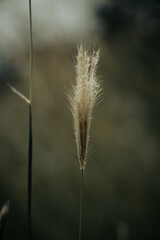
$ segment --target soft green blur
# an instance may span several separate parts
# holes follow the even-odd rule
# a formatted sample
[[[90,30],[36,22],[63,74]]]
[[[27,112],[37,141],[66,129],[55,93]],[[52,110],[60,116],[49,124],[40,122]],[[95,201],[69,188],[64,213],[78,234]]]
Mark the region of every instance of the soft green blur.
[[[160,162],[160,152],[159,148],[160,136],[160,85],[159,80],[160,72],[159,68],[160,56],[158,50],[159,42],[155,38],[146,39],[139,35],[127,34],[106,40],[99,40],[95,37],[91,40],[86,37],[86,42],[92,46],[92,42],[96,42],[96,47],[101,49],[101,56],[97,73],[102,81],[104,88],[100,103],[94,110],[91,130],[90,147],[90,155],[84,175],[84,201],[83,216],[82,239],[87,240],[101,239],[114,240],[158,240],[160,236],[159,224],[160,204],[160,176],[159,172]],[[66,94],[75,79],[75,62],[73,58],[76,52],[76,42],[71,43],[56,43],[35,48],[34,53],[33,88],[33,190],[32,215],[33,239],[58,240],[73,240],[78,239],[80,183],[80,173],[74,137],[72,116],[69,110]],[[20,239],[27,240],[27,167],[28,105],[12,92],[5,84],[1,84],[0,93],[0,189],[0,208],[8,198],[11,205],[6,240]],[[8,81],[24,94],[28,96],[29,72],[29,52],[25,50],[17,54],[10,64],[14,66],[14,72],[11,67],[1,77],[1,81]]]

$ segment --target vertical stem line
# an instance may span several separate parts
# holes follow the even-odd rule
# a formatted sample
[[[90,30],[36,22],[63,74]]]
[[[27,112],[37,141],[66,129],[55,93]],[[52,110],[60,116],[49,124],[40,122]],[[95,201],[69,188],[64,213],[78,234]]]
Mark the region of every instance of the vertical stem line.
[[[31,218],[32,196],[32,119],[31,106],[29,103],[29,128],[28,145],[28,227],[29,239],[31,239]]]
[[[31,0],[29,0],[29,15],[30,31],[30,85],[29,89],[31,90],[29,90],[30,96],[30,102],[32,102],[32,80],[33,64],[33,37],[32,22],[32,7]]]
[[[79,226],[79,240],[81,240],[82,230],[82,217],[83,203],[83,183],[84,171],[82,168],[81,173],[81,184],[80,199],[80,211]]]
[[[28,227],[29,239],[31,240],[31,221],[32,203],[32,147],[33,149],[32,142],[32,82],[33,64],[33,42],[32,23],[32,7],[31,0],[29,0],[29,17],[30,35],[30,72],[29,91],[29,96],[30,100],[29,109],[29,124],[28,128],[29,132],[28,139]]]

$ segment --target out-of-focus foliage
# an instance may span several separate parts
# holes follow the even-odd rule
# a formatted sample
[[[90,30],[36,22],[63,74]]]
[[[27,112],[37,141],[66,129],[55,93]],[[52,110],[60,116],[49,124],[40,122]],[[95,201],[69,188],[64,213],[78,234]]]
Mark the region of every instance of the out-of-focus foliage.
[[[134,22],[136,27],[126,27],[124,32],[120,29],[113,35],[108,32],[103,40],[98,28],[88,39],[86,36],[86,41],[91,42],[97,41],[96,46],[101,49],[101,56],[98,71],[98,75],[102,76],[104,90],[101,103],[95,108],[91,130],[91,153],[85,172],[83,227],[83,239],[136,240],[158,240],[160,236],[159,223],[160,203],[160,152],[159,148],[160,136],[160,85],[159,78],[160,74],[159,65],[160,60],[159,43],[159,34],[157,30],[151,33],[137,31],[138,23]],[[79,167],[74,138],[72,117],[68,108],[68,102],[65,93],[75,78],[75,73],[73,56],[76,50],[76,45],[73,41],[60,43],[54,41],[54,44],[35,46],[34,55],[33,94],[33,204],[32,212],[33,239],[55,239],[59,240],[68,239],[76,239],[78,235],[80,178]],[[6,55],[1,56],[0,78],[0,107],[1,111],[0,118],[0,201],[1,207],[6,200],[10,199],[11,206],[6,240],[17,239],[27,239],[27,222],[26,218],[27,196],[27,149],[28,107],[24,102],[10,91],[4,83],[8,81],[24,94],[28,95],[29,61],[29,51],[22,49],[9,59]],[[141,1],[141,10],[146,9],[146,3]],[[122,5],[116,5],[118,9],[126,11]],[[98,27],[99,20],[94,9]],[[149,24],[151,19],[146,16]],[[107,31],[103,26],[103,31]]]

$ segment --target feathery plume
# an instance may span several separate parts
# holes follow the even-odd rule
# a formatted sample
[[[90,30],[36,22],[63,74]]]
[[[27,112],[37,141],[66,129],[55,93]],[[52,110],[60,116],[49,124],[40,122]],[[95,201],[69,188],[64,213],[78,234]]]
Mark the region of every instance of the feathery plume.
[[[75,86],[72,87],[72,90],[69,95],[69,98],[71,110],[73,116],[75,136],[77,147],[78,156],[80,165],[80,170],[85,170],[87,159],[88,146],[89,138],[89,134],[92,116],[93,109],[98,99],[101,92],[101,85],[96,75],[96,70],[99,59],[99,51],[93,50],[92,54],[89,54],[89,50],[81,44],[78,48],[78,53],[76,57],[76,73],[77,73]]]

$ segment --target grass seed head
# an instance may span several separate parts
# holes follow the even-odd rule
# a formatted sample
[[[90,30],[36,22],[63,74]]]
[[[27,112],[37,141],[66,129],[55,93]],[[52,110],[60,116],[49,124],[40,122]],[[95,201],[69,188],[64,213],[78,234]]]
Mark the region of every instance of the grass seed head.
[[[76,81],[69,96],[69,99],[74,122],[74,126],[75,136],[77,147],[78,156],[81,170],[84,170],[86,165],[88,148],[89,136],[90,127],[91,123],[93,109],[101,91],[101,85],[96,75],[96,70],[99,59],[99,51],[93,50],[90,55],[89,50],[81,44],[78,48],[78,52],[76,58]]]

